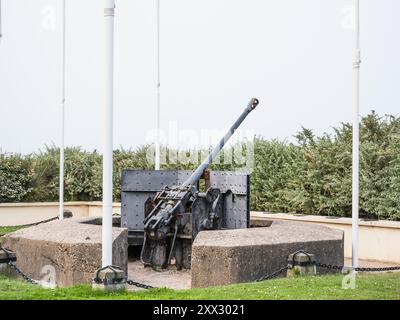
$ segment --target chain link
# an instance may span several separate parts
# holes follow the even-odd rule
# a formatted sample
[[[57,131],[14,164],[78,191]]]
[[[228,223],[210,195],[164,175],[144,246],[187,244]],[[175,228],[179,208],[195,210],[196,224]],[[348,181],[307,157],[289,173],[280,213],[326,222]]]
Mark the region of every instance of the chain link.
[[[322,268],[331,270],[335,270],[339,271],[343,270],[344,266],[340,266],[327,264],[316,263],[316,266]]]
[[[379,272],[396,271],[400,271],[400,266],[393,266],[391,267],[379,267],[375,268],[369,267],[362,268],[362,267],[355,268],[354,270],[360,272]],[[272,279],[277,277],[288,270],[291,266],[286,266],[270,274],[259,279],[255,280],[255,282],[260,282]],[[328,264],[316,263],[315,265],[318,267],[331,270],[341,271],[346,267],[339,265],[334,265]]]
[[[22,226],[25,228],[26,227],[39,226],[37,225],[48,223],[54,221],[59,220],[59,217],[53,217],[55,218],[51,218],[46,220],[41,221],[31,224],[26,225]]]
[[[369,267],[360,267],[354,268],[355,271],[362,272],[379,272],[396,271],[400,270],[400,266],[394,266],[390,267],[375,267],[377,268]],[[317,267],[319,267],[332,270],[343,270],[344,268],[344,266],[339,266],[326,264],[316,263]],[[348,268],[351,269],[351,267]]]
[[[33,284],[37,285],[38,283],[27,275],[20,269],[19,269],[15,263],[10,261],[8,264],[12,269],[16,271],[18,275],[19,275],[27,282],[31,284]]]
[[[380,272],[395,271],[400,270],[400,266],[395,266],[393,267],[389,267],[371,268],[367,268],[369,267],[363,268],[355,268],[356,271],[363,272]]]
[[[286,266],[268,275],[263,277],[256,280],[254,281],[256,282],[260,282],[272,279],[277,277],[284,272],[286,272],[289,268],[289,266]]]
[[[15,263],[10,261],[8,264],[12,269],[16,271],[18,275],[22,277],[27,283],[38,285],[38,282],[32,279],[19,268],[18,267]],[[145,284],[144,284],[128,279],[126,282],[128,285],[137,287],[143,289],[150,290],[148,289],[152,289],[156,288]]]
[[[139,288],[148,290],[150,289],[154,289],[154,287],[140,283],[136,282],[132,280],[128,279],[126,283],[131,286],[134,286]]]
[[[354,269],[355,271],[362,272],[379,272],[396,271],[400,271],[400,266],[394,266],[390,267],[379,267],[375,268],[369,267],[362,267],[364,268],[359,267]],[[288,270],[291,266],[287,265],[270,274],[255,280],[255,282],[260,282],[273,279],[277,277]],[[39,283],[34,280],[27,275],[20,269],[17,266],[14,262],[11,261],[7,264],[14,270],[28,283],[37,285]],[[318,267],[331,270],[341,271],[346,267],[339,265],[334,265],[328,264],[316,263],[315,265]],[[137,287],[143,289],[147,290],[151,289],[155,289],[155,287],[141,283],[128,279],[126,282],[128,285]]]

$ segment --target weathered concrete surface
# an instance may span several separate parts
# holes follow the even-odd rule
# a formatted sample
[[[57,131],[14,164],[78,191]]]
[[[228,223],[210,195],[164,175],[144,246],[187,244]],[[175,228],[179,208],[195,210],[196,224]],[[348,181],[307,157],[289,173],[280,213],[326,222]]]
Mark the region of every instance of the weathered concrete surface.
[[[377,220],[375,221],[361,219],[359,225],[359,256],[361,260],[386,262],[390,265],[398,265],[400,262],[400,245],[394,245],[400,243],[400,221]],[[345,258],[351,258],[352,254],[352,218],[329,217],[310,215],[296,215],[277,213],[251,212],[252,219],[263,220],[304,222],[321,225],[341,230],[345,232]]]
[[[101,257],[102,253],[101,244],[102,237],[101,226],[98,219],[92,224],[93,218],[77,219],[73,218],[60,221],[55,221],[21,230],[5,236],[2,240],[2,246],[16,252],[17,258],[17,265],[26,273],[35,280],[41,280],[43,276],[42,272],[42,268],[46,266],[54,266],[56,273],[56,284],[61,287],[70,286],[75,284],[90,283],[94,277],[95,272],[101,265]],[[113,228],[113,264],[118,266],[127,272],[128,254],[127,229]]]
[[[271,273],[287,265],[287,260],[289,255],[299,250],[304,250],[315,255],[316,261],[321,263],[343,265],[344,261],[344,235],[342,231],[320,226],[303,223],[283,222],[274,222],[270,227],[235,230],[213,231],[205,231],[200,233],[194,242],[192,256],[192,287],[205,287],[223,285],[253,281]],[[326,273],[326,270],[318,269],[318,273]]]

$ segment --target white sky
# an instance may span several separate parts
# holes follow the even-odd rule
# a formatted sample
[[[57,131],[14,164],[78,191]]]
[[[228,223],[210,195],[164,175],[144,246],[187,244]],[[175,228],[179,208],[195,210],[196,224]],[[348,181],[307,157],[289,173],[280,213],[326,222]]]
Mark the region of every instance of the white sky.
[[[199,134],[202,129],[224,129],[235,119],[251,97],[256,96],[261,100],[260,108],[245,122],[244,127],[268,138],[290,138],[302,125],[321,133],[343,121],[351,121],[353,100],[352,52],[355,32],[349,28],[348,16],[352,0],[161,0],[162,51],[161,55],[162,109],[163,127],[167,129],[171,120],[181,129],[192,129]],[[61,90],[61,33],[60,18],[61,0],[3,0],[3,39],[0,45],[0,148],[10,152],[31,152],[53,142],[58,143]],[[117,0],[115,40],[115,146],[132,147],[145,143],[147,134],[155,125],[156,95],[155,0]],[[103,0],[67,0],[67,81],[66,144],[101,150],[103,79]],[[398,32],[400,28],[400,0],[362,0],[362,67],[361,110],[363,115],[374,109],[380,114],[399,114],[400,100],[399,80],[400,73]]]

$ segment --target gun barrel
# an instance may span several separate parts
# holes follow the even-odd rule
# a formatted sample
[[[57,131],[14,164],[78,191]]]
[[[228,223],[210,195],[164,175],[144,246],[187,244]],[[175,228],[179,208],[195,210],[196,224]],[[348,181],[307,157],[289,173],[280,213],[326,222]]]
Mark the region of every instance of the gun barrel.
[[[226,144],[243,122],[246,118],[259,104],[259,100],[253,97],[244,111],[214,149],[204,161],[197,169],[193,174],[182,186],[182,188],[192,185],[195,185],[201,178],[206,170],[219,154]]]

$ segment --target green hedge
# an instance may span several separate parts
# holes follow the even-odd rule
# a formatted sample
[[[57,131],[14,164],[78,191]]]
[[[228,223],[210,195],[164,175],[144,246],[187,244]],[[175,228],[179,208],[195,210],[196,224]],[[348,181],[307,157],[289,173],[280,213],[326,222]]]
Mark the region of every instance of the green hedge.
[[[304,128],[296,135],[294,144],[279,140],[268,141],[258,136],[255,141],[255,167],[252,173],[252,192],[251,205],[253,210],[277,212],[287,212],[334,216],[351,216],[351,206],[352,126],[345,123],[337,127],[332,135],[315,136],[312,131]],[[373,112],[361,120],[361,204],[361,216],[365,218],[400,220],[400,119],[392,116],[380,117]],[[45,151],[25,156],[14,154],[0,155],[0,202],[43,201],[58,201],[58,191],[59,150],[55,147],[46,147]],[[96,152],[88,152],[78,148],[68,148],[66,152],[65,201],[101,200],[101,155]],[[121,170],[126,168],[149,169],[153,166],[146,160],[147,147],[143,146],[135,150],[118,150],[114,152],[114,197],[117,202],[120,198],[120,182]],[[193,168],[194,164],[165,166],[165,168],[184,169]],[[213,169],[224,170],[232,169],[232,165],[213,165]]]
[[[297,143],[292,144],[276,141],[269,142],[259,138],[256,143],[256,167],[252,177],[252,208],[262,210],[334,216],[351,216],[352,125],[343,123],[340,127],[334,129],[335,134],[316,137],[311,131],[304,128],[296,136]],[[400,119],[392,116],[380,117],[374,113],[362,118],[361,135],[360,208],[362,217],[373,219],[383,219],[400,220]]]

